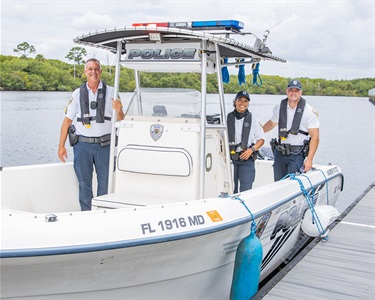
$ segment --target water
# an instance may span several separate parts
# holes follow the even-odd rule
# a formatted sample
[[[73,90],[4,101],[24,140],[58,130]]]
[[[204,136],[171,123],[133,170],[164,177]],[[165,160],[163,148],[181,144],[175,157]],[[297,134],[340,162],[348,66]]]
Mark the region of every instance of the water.
[[[344,210],[353,201],[375,180],[375,152],[374,145],[375,137],[374,133],[375,125],[375,106],[364,97],[331,97],[305,96],[308,101],[319,113],[321,125],[320,134],[320,144],[314,162],[320,164],[326,164],[331,163],[340,166],[345,176],[343,193],[340,197],[340,211]],[[39,164],[55,163],[59,162],[57,153],[61,123],[64,117],[64,111],[72,92],[1,92],[1,146],[0,165],[4,167]],[[250,104],[250,109],[258,120],[263,124],[270,118],[273,106],[277,104],[284,96],[266,95],[253,95]],[[208,95],[207,113],[215,113],[214,103],[218,100],[218,95]],[[234,95],[226,95],[227,113],[233,109],[232,102]],[[132,93],[119,93],[125,106],[127,105]],[[265,145],[269,145],[269,140],[277,135],[276,128],[271,132],[267,133]],[[73,156],[71,149],[67,143],[68,161],[72,161]]]

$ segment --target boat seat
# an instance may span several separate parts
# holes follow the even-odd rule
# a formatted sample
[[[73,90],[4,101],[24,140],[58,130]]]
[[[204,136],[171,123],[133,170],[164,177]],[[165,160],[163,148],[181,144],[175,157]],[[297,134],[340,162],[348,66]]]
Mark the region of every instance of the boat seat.
[[[206,119],[208,124],[215,125],[221,124],[220,115],[221,114],[215,114],[211,115],[206,115]]]
[[[153,108],[153,114],[151,115],[161,117],[166,117],[167,115],[167,111],[165,106],[163,105],[155,105]]]

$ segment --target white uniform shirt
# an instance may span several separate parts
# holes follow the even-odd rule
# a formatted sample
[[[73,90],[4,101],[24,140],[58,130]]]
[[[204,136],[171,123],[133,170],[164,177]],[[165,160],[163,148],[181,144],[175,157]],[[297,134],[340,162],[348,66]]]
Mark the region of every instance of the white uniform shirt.
[[[265,140],[265,135],[262,127],[257,119],[252,116],[252,121],[248,142],[248,148],[252,145],[250,144],[255,144],[258,140],[262,139]],[[242,140],[242,130],[243,126],[244,118],[240,119],[235,118],[235,144],[240,144]]]
[[[76,134],[88,137],[99,137],[111,133],[112,128],[111,121],[105,120],[104,119],[104,123],[97,123],[96,120],[90,120],[90,127],[87,127],[82,124],[82,121],[78,121],[75,125],[76,130]],[[65,114],[66,117],[72,120],[76,117],[81,119],[80,94],[80,90],[78,87],[72,94],[71,100],[67,107]],[[114,97],[114,88],[107,85],[106,90],[105,109],[104,116],[108,117],[112,117],[112,100]],[[102,82],[101,80],[97,92],[94,94],[91,89],[87,85],[88,90],[89,100],[89,111],[90,117],[96,116],[96,109],[92,111],[90,104],[92,101],[96,101],[97,95],[98,90],[102,88]]]
[[[307,103],[306,103],[302,117],[300,127],[299,129],[308,133],[308,129],[319,128],[320,125],[317,111],[316,111]],[[302,146],[304,140],[309,139],[306,135],[299,133],[295,135],[289,133],[286,140],[281,140],[281,143],[285,143],[297,146]],[[289,106],[288,102],[287,109],[287,130],[290,130],[296,110],[297,110],[297,106],[293,109]],[[271,121],[275,123],[279,123],[279,118],[280,104],[274,107],[272,116]]]

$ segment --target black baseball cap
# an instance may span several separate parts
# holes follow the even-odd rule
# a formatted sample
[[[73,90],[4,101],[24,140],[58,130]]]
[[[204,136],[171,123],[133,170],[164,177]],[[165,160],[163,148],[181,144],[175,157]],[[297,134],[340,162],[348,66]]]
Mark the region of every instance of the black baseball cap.
[[[237,93],[235,99],[236,100],[242,97],[246,97],[250,102],[250,95],[245,91],[241,91]]]
[[[301,90],[302,89],[302,85],[300,81],[295,79],[291,79],[293,80],[290,80],[287,87],[288,89],[291,88],[296,88]]]

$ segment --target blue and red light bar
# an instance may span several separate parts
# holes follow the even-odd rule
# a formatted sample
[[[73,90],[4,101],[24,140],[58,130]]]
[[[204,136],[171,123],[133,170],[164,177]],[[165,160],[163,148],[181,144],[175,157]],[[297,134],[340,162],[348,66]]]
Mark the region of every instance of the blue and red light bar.
[[[239,31],[244,28],[244,24],[242,22],[234,20],[216,20],[212,21],[203,21],[181,22],[163,22],[137,23],[133,23],[132,26],[136,27],[140,26],[149,27],[164,27],[177,28],[197,30],[215,30],[222,29]]]

